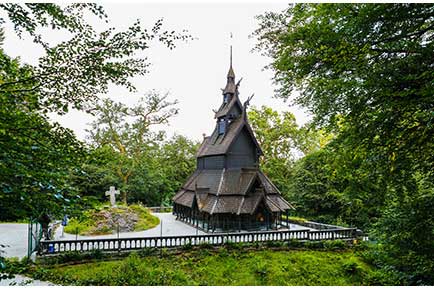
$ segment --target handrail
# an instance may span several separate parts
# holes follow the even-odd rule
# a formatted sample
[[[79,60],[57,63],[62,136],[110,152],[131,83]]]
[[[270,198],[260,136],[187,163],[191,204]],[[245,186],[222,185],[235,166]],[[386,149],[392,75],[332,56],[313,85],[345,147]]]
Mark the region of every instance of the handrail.
[[[358,236],[355,228],[348,229],[335,229],[318,231],[300,230],[265,231],[209,234],[203,235],[178,235],[166,236],[144,237],[133,237],[69,240],[48,240],[40,242],[38,253],[40,255],[47,255],[71,251],[90,251],[94,250],[109,251],[135,250],[144,248],[181,247],[185,245],[195,246],[204,243],[212,245],[223,245],[228,242],[239,243],[249,243],[273,241],[308,240],[354,239]]]

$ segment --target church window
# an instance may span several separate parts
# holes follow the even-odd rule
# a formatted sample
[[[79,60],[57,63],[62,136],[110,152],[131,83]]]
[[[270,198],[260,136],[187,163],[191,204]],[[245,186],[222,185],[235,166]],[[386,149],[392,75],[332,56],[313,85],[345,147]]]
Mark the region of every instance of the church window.
[[[218,133],[220,134],[224,134],[226,129],[226,122],[224,118],[221,118],[218,123]]]
[[[228,94],[224,94],[224,102],[225,104],[228,103],[229,99],[229,94],[227,93]]]

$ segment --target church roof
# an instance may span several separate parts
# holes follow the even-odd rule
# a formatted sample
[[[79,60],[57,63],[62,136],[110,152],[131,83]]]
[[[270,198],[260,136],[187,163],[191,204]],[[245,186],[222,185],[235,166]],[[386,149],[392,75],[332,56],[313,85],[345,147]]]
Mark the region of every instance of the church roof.
[[[221,213],[246,214],[253,214],[261,201],[273,212],[282,212],[293,208],[287,201],[282,198],[278,190],[260,170],[256,169],[239,169],[201,170],[196,171],[189,179],[178,193],[173,198],[173,202],[192,208],[195,198],[198,205],[199,210],[210,214]],[[259,184],[259,189],[252,190],[254,186],[256,189]]]
[[[230,123],[225,134],[219,134],[216,126],[211,136],[205,138],[200,146],[196,156],[199,157],[226,154],[232,144],[240,133],[243,128],[245,128],[251,137],[252,141],[256,146],[260,155],[263,154],[259,144],[251,128],[246,119],[241,115]]]
[[[223,103],[215,114],[215,118],[219,118],[228,115],[229,111],[231,110],[233,106],[237,105],[241,112],[243,108],[243,107],[238,97],[238,93],[236,93],[231,99],[229,102],[225,103]]]

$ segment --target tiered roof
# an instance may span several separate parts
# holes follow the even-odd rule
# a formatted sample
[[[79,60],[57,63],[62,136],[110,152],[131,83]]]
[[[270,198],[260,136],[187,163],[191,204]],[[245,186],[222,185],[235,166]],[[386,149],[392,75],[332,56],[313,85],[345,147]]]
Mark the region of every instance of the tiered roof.
[[[260,170],[254,169],[242,169],[202,170],[197,170],[187,181],[179,192],[175,196],[173,200],[177,203],[191,208],[196,200],[199,211],[203,211],[211,214],[222,213],[245,214],[253,214],[262,200],[271,212],[285,211],[293,208],[289,203],[280,196],[280,192],[264,174]]]

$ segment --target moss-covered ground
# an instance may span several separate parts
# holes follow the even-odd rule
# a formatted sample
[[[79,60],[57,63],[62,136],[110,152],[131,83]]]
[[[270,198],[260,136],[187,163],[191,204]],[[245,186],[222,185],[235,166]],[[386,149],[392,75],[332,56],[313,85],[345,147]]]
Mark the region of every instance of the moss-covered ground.
[[[154,227],[159,224],[159,220],[156,216],[152,215],[148,209],[138,204],[134,204],[127,206],[120,206],[115,208],[111,208],[107,206],[102,206],[86,211],[78,218],[72,218],[64,229],[65,233],[84,235],[98,235],[111,234],[115,232],[116,228],[113,222],[109,222],[109,220],[106,216],[116,215],[116,218],[120,218],[130,216],[133,214],[137,215],[138,219],[135,223],[131,231],[143,231]]]
[[[89,263],[73,265],[39,265],[28,273],[32,277],[64,285],[230,285],[371,285],[375,277],[375,269],[364,262],[362,258],[350,250],[338,251],[312,250],[276,249],[265,248],[253,250],[242,248],[230,249],[222,247],[216,250],[205,248],[196,248],[189,251],[176,254],[169,254],[163,250],[162,255],[154,255],[146,256],[140,253],[133,253],[128,257],[120,260],[96,261]]]

